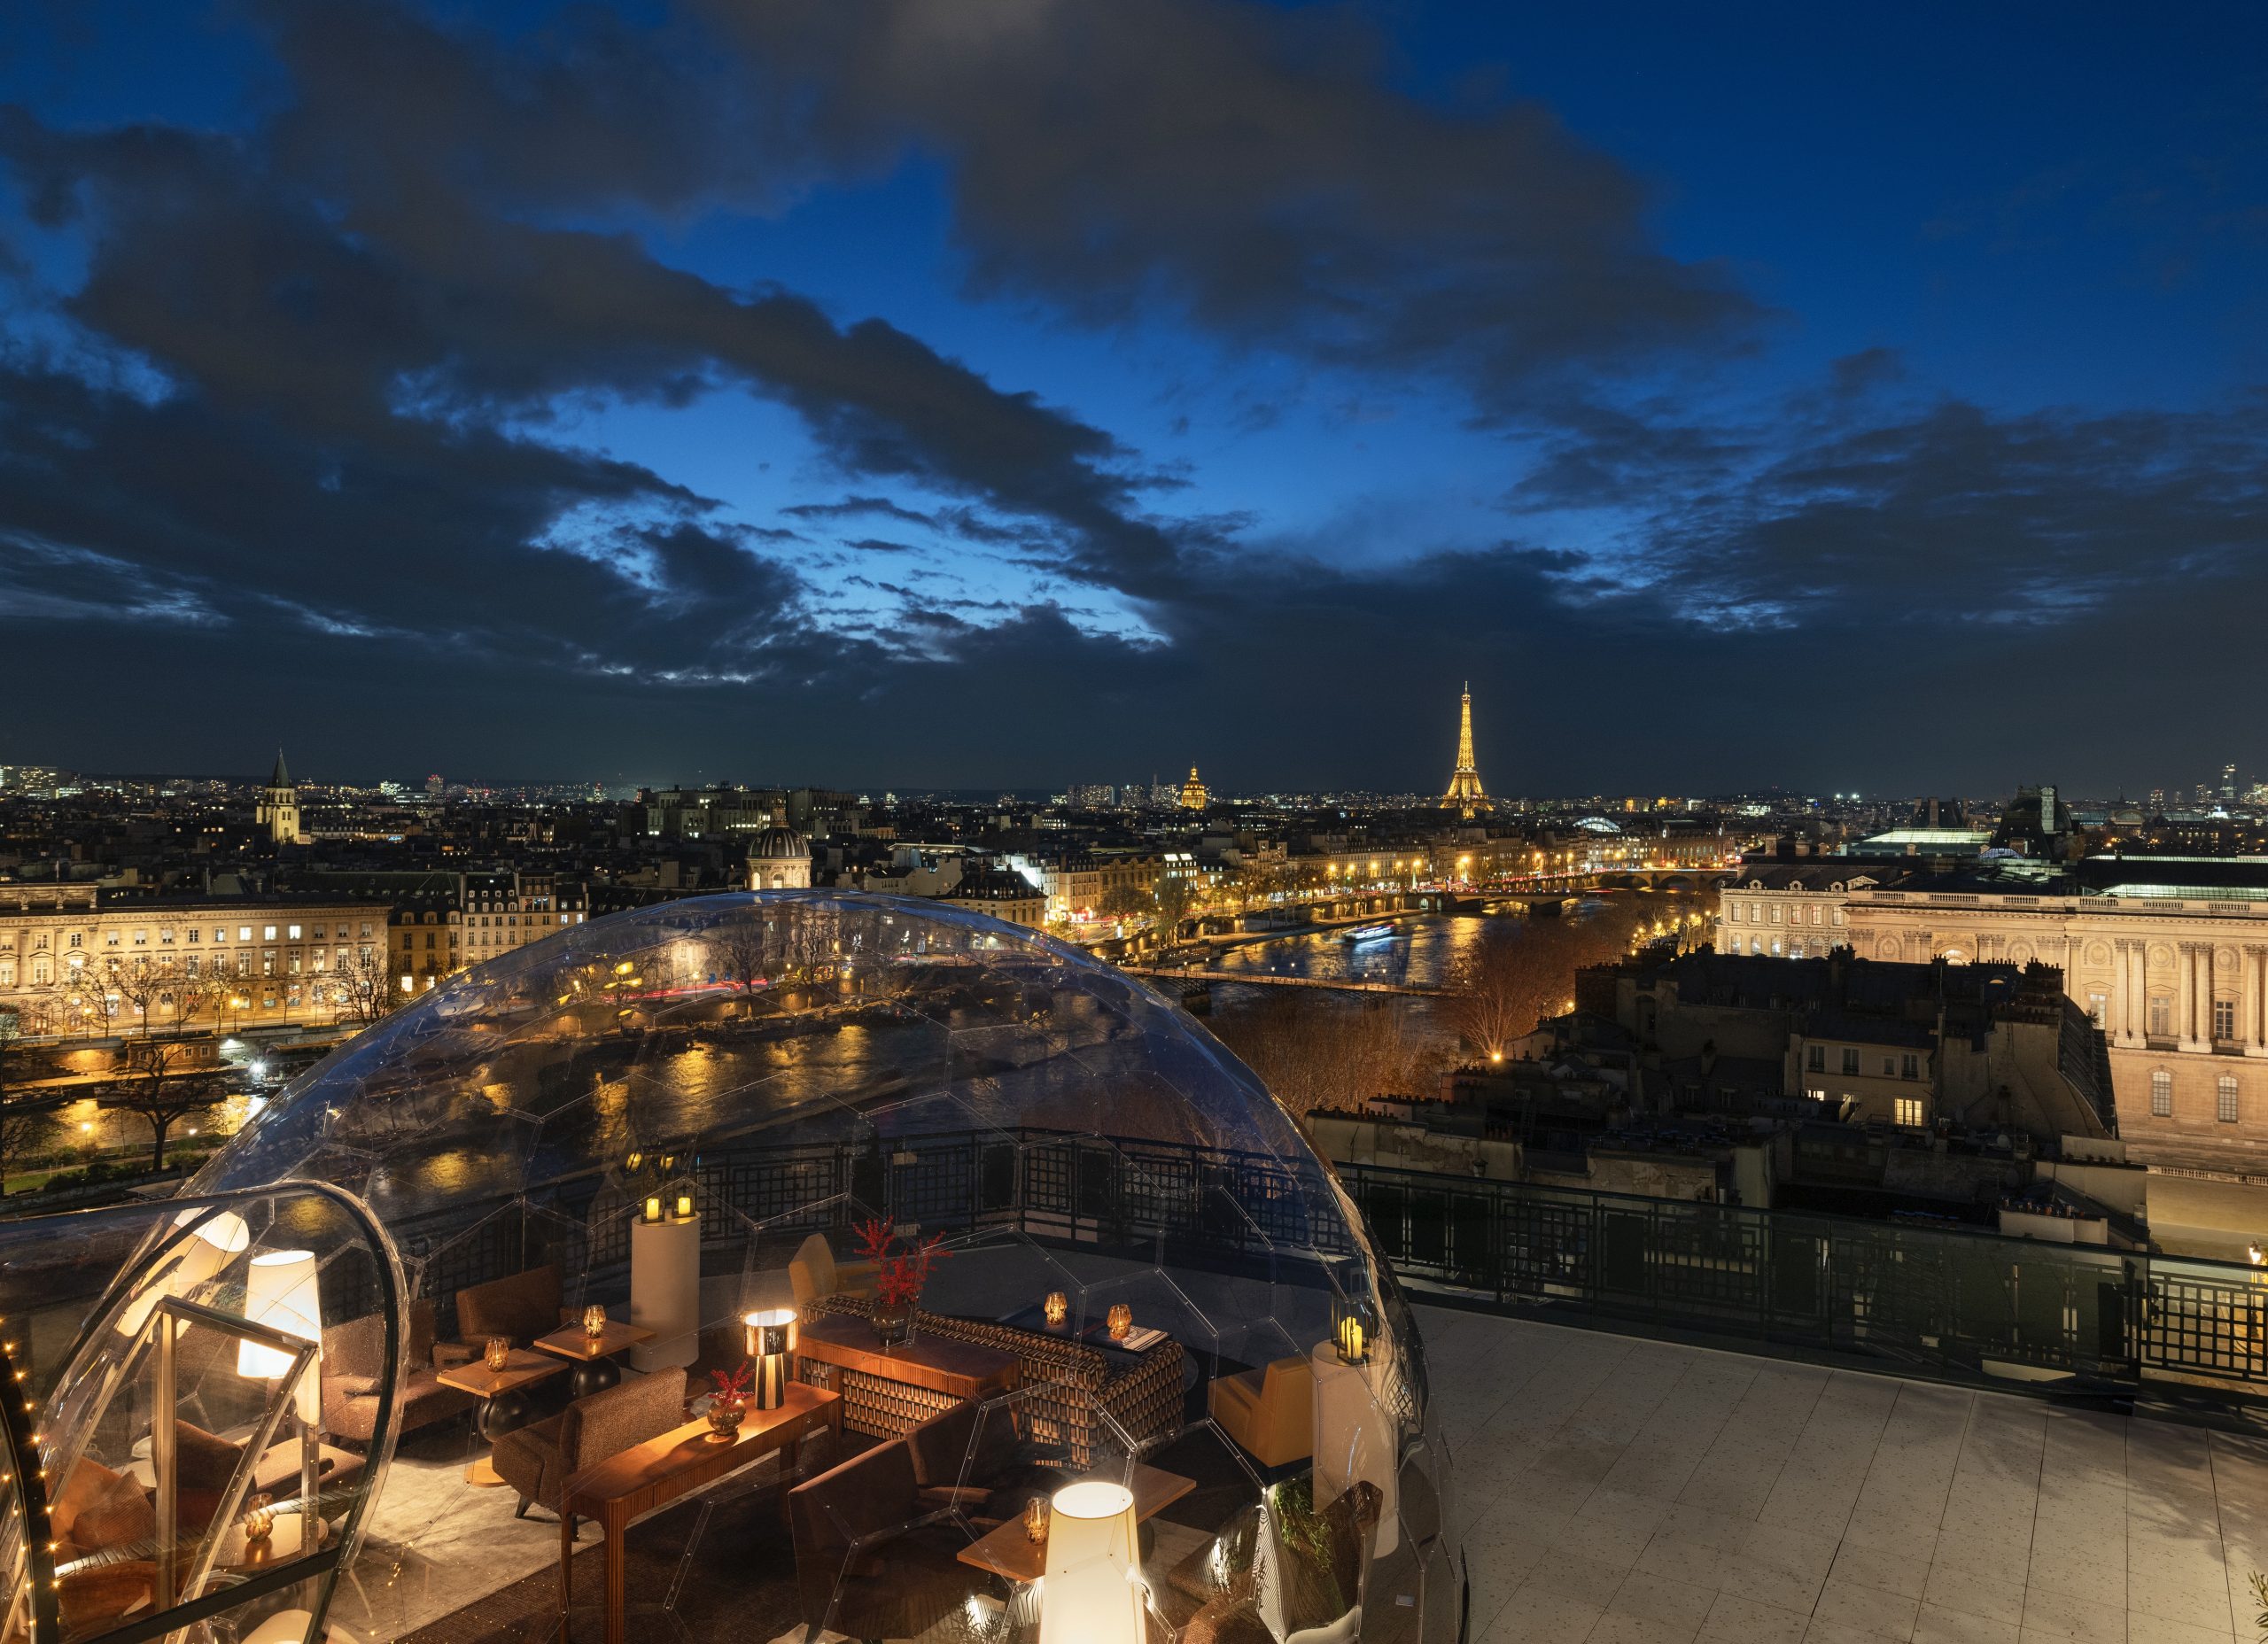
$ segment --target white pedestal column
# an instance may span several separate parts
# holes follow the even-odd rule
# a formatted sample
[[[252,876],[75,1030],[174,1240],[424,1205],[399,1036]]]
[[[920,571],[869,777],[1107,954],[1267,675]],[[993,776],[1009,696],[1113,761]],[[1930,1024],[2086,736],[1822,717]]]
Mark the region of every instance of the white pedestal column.
[[[682,1221],[634,1221],[631,1242],[631,1323],[655,1332],[655,1339],[630,1348],[631,1362],[640,1371],[691,1364],[698,1354],[700,1220],[696,1217]]]
[[[1374,1555],[1384,1556],[1398,1546],[1396,1462],[1398,1446],[1394,1420],[1375,1391],[1385,1370],[1384,1354],[1377,1353],[1362,1365],[1342,1363],[1335,1343],[1324,1342],[1311,1349],[1316,1436],[1314,1453],[1314,1503],[1318,1512],[1361,1479],[1374,1485],[1381,1493],[1380,1516],[1373,1544]]]

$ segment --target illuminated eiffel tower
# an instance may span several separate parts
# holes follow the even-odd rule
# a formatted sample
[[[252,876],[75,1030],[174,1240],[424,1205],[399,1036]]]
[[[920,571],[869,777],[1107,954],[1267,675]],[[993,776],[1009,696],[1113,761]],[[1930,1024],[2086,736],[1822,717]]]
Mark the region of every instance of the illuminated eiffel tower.
[[[1456,808],[1467,818],[1490,807],[1477,770],[1473,746],[1469,680],[1463,694],[1456,763],[1441,803],[1443,808]]]

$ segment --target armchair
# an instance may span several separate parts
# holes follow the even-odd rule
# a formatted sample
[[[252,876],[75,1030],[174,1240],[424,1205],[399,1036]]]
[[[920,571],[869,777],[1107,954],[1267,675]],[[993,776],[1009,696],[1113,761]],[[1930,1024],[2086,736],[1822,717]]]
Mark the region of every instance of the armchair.
[[[881,1444],[795,1487],[788,1498],[799,1594],[805,1621],[859,1639],[912,1637],[920,1634],[965,1601],[980,1578],[955,1557],[967,1538],[951,1527],[950,1509],[923,1508],[909,1446],[902,1440]]]
[[[565,1482],[573,1473],[684,1423],[685,1377],[682,1368],[672,1367],[639,1376],[573,1402],[558,1415],[503,1434],[495,1440],[491,1460],[498,1474],[520,1494],[516,1516],[523,1516],[532,1504],[557,1513],[563,1502]]]
[[[789,1274],[798,1310],[821,1298],[837,1295],[870,1297],[875,1269],[874,1263],[867,1260],[837,1261],[825,1236],[815,1232],[805,1239],[789,1263]]]
[[[1211,1415],[1223,1430],[1265,1468],[1278,1468],[1312,1455],[1314,1442],[1314,1388],[1312,1365],[1306,1355],[1296,1355],[1278,1360],[1263,1369],[1214,1379],[1208,1392]]]
[[[386,1338],[384,1315],[370,1314],[325,1329],[322,1351],[322,1404],[323,1430],[336,1438],[366,1446],[374,1437],[381,1404],[379,1395]],[[435,1307],[430,1297],[413,1301],[405,1322],[408,1338],[403,1371],[397,1391],[397,1437],[469,1411],[477,1401],[473,1395],[441,1384],[439,1371],[470,1361],[475,1353],[469,1346],[435,1342]]]
[[[535,1338],[572,1321],[572,1314],[563,1304],[561,1272],[556,1264],[547,1264],[504,1278],[458,1291],[455,1299],[459,1338],[477,1353],[488,1338],[509,1338],[517,1347],[529,1346]]]
[[[909,1430],[904,1440],[913,1461],[920,1504],[926,1509],[955,1508],[982,1530],[1019,1516],[1029,1498],[1051,1493],[1073,1476],[1062,1469],[1047,1467],[1033,1458],[1022,1431],[1021,1412],[1013,1401],[1002,1400],[988,1407],[973,1400],[964,1400]]]

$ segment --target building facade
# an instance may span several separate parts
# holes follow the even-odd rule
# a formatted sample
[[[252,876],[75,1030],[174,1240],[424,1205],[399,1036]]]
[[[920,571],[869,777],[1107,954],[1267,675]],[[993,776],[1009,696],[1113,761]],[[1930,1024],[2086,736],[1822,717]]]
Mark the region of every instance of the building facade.
[[[0,886],[0,1010],[12,1011],[25,1035],[118,1035],[151,1030],[223,1029],[328,1022],[349,1009],[356,982],[384,962],[388,909],[365,899],[315,896],[246,898],[136,897],[77,886]]]
[[[2066,994],[2105,1032],[2120,1133],[2144,1162],[2224,1164],[2256,1152],[2268,1169],[2268,863],[2251,858],[2097,857],[2065,867],[2031,862],[1984,863],[1955,872],[1919,872],[1883,880],[1826,860],[1803,868],[1747,869],[1720,894],[1720,951],[1798,958],[1846,947],[1862,958],[1899,962],[2043,961],[2062,970]]]

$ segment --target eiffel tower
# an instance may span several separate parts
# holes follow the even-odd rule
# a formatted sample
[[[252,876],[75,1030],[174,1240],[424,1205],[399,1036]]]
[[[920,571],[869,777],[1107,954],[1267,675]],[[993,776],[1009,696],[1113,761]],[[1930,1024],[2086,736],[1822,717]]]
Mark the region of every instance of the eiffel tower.
[[[1441,805],[1444,808],[1456,808],[1464,818],[1472,818],[1477,811],[1490,808],[1476,766],[1472,728],[1471,697],[1468,680],[1463,694],[1456,762]]]

